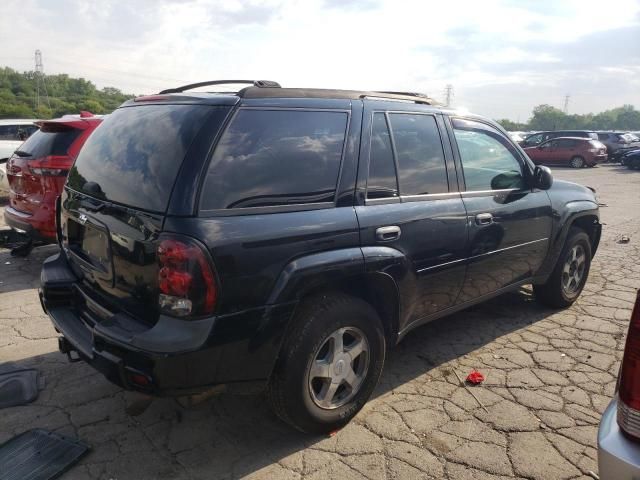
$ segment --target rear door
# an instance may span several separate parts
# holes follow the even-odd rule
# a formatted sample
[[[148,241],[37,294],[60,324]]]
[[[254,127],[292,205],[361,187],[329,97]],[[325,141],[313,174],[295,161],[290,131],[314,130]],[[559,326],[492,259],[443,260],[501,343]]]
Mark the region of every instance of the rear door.
[[[578,141],[574,140],[566,139],[561,140],[557,140],[555,141],[557,145],[555,154],[556,160],[556,164],[567,164],[571,158],[579,154]]]
[[[417,322],[455,305],[464,277],[465,268],[463,259],[467,238],[466,214],[458,188],[452,154],[442,130],[443,125],[441,116],[411,105],[407,110],[400,110],[397,105],[373,101],[365,102],[364,133],[360,159],[359,184],[365,184],[366,196],[363,204],[356,207],[363,247],[378,246],[398,250],[407,258],[410,266],[410,274],[398,280],[401,297],[400,332],[412,323]]]
[[[453,118],[450,124],[452,135],[457,146],[456,152],[458,164],[463,174],[464,188],[462,195],[468,218],[469,232],[469,243],[466,254],[468,261],[467,271],[459,301],[464,302],[475,300],[527,279],[537,271],[546,255],[552,224],[552,210],[547,192],[527,187],[528,167],[518,150],[509,139],[493,126],[473,119]]]

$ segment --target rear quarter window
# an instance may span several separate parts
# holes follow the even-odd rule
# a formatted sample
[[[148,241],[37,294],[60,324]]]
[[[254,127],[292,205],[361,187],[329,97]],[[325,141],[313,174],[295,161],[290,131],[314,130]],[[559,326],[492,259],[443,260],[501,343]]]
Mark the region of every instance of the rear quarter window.
[[[220,140],[211,159],[200,200],[200,210],[217,210],[224,209],[326,203],[334,201],[348,121],[348,113],[332,111],[280,110],[240,109],[235,115]]]
[[[162,212],[166,210],[173,186],[187,151],[197,133],[210,116],[219,116],[220,125],[228,112],[226,108],[201,105],[143,105],[121,108],[110,114],[91,135],[83,147],[68,177],[68,186],[75,190],[102,199],[149,211]]]

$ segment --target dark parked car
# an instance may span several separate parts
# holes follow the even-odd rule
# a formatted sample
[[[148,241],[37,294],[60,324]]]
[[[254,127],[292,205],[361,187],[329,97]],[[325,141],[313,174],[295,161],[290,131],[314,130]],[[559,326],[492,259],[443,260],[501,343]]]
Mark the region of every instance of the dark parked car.
[[[541,164],[554,165],[569,165],[575,168],[580,168],[585,166],[592,167],[599,163],[605,162],[607,158],[607,151],[605,146],[598,141],[592,139],[582,138],[561,137],[546,141],[538,146],[528,147],[524,149],[535,165]]]
[[[591,189],[553,179],[547,167],[535,167],[498,124],[480,117],[438,107],[425,95],[397,93],[281,88],[275,82],[259,81],[235,93],[186,93],[188,86],[128,101],[107,118],[86,143],[70,173],[58,209],[61,252],[45,261],[42,272],[41,301],[60,336],[60,351],[81,357],[122,387],[156,395],[183,395],[203,391],[216,384],[247,381],[266,383],[269,401],[279,416],[304,432],[328,432],[347,423],[370,397],[382,371],[386,348],[394,345],[413,328],[531,282],[539,302],[563,308],[576,300],[585,283],[601,232],[597,202]]]
[[[103,119],[83,111],[81,115],[69,115],[57,119],[35,122],[39,128],[13,154],[7,163],[7,175],[10,188],[10,204],[4,211],[5,222],[14,229],[27,234],[31,239],[48,243],[56,243],[55,208],[56,199],[61,193],[68,173],[79,151],[91,133]]]
[[[595,131],[577,130],[560,130],[556,131],[548,131],[538,132],[528,136],[519,144],[524,148],[540,145],[548,140],[560,137],[570,137],[589,138],[594,140],[598,140],[598,135]]]
[[[627,166],[627,168],[640,170],[640,148],[626,153],[622,156],[621,161],[623,165]]]
[[[598,132],[598,139],[606,145],[610,161],[619,161],[622,155],[632,150],[640,148],[640,143],[633,134],[618,132]]]
[[[619,372],[615,396],[603,414],[599,427],[598,436],[598,454],[599,476],[600,480],[632,480],[640,478],[640,366],[639,358],[640,352],[640,290],[637,295],[630,322],[621,366]]]

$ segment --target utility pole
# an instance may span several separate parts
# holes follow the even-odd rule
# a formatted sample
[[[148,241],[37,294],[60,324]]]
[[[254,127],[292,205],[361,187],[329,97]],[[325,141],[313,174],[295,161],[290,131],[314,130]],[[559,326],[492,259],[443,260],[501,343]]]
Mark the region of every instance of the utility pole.
[[[566,114],[568,114],[568,108],[569,104],[570,96],[569,94],[566,94],[564,100],[564,105],[563,112]]]
[[[41,101],[40,94],[41,88],[48,107],[51,108],[48,94],[46,84],[43,65],[42,58],[42,54],[40,50],[35,50],[35,76],[36,84],[35,107],[36,111],[39,109]]]
[[[447,107],[451,106],[452,99],[454,95],[453,90],[453,85],[451,84],[447,84],[445,88],[445,104]]]

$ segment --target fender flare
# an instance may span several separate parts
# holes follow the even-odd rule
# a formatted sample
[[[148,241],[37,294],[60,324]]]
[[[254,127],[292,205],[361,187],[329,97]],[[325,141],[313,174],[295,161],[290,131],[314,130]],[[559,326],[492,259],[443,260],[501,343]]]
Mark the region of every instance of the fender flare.
[[[320,285],[341,279],[345,277],[364,273],[365,263],[361,247],[348,248],[316,253],[297,258],[289,262],[283,269],[278,277],[267,301],[271,305],[296,301],[300,299],[305,293]]]
[[[556,211],[556,225],[552,232],[552,238],[550,238],[549,249],[546,259],[538,271],[536,283],[544,283],[553,270],[559,257],[569,232],[570,228],[577,219],[584,217],[591,216],[596,217],[599,221],[599,214],[598,205],[592,201],[588,200],[569,201],[560,212]],[[600,237],[600,228],[598,228],[596,238],[592,238],[592,244],[594,248],[593,255],[598,245]]]

